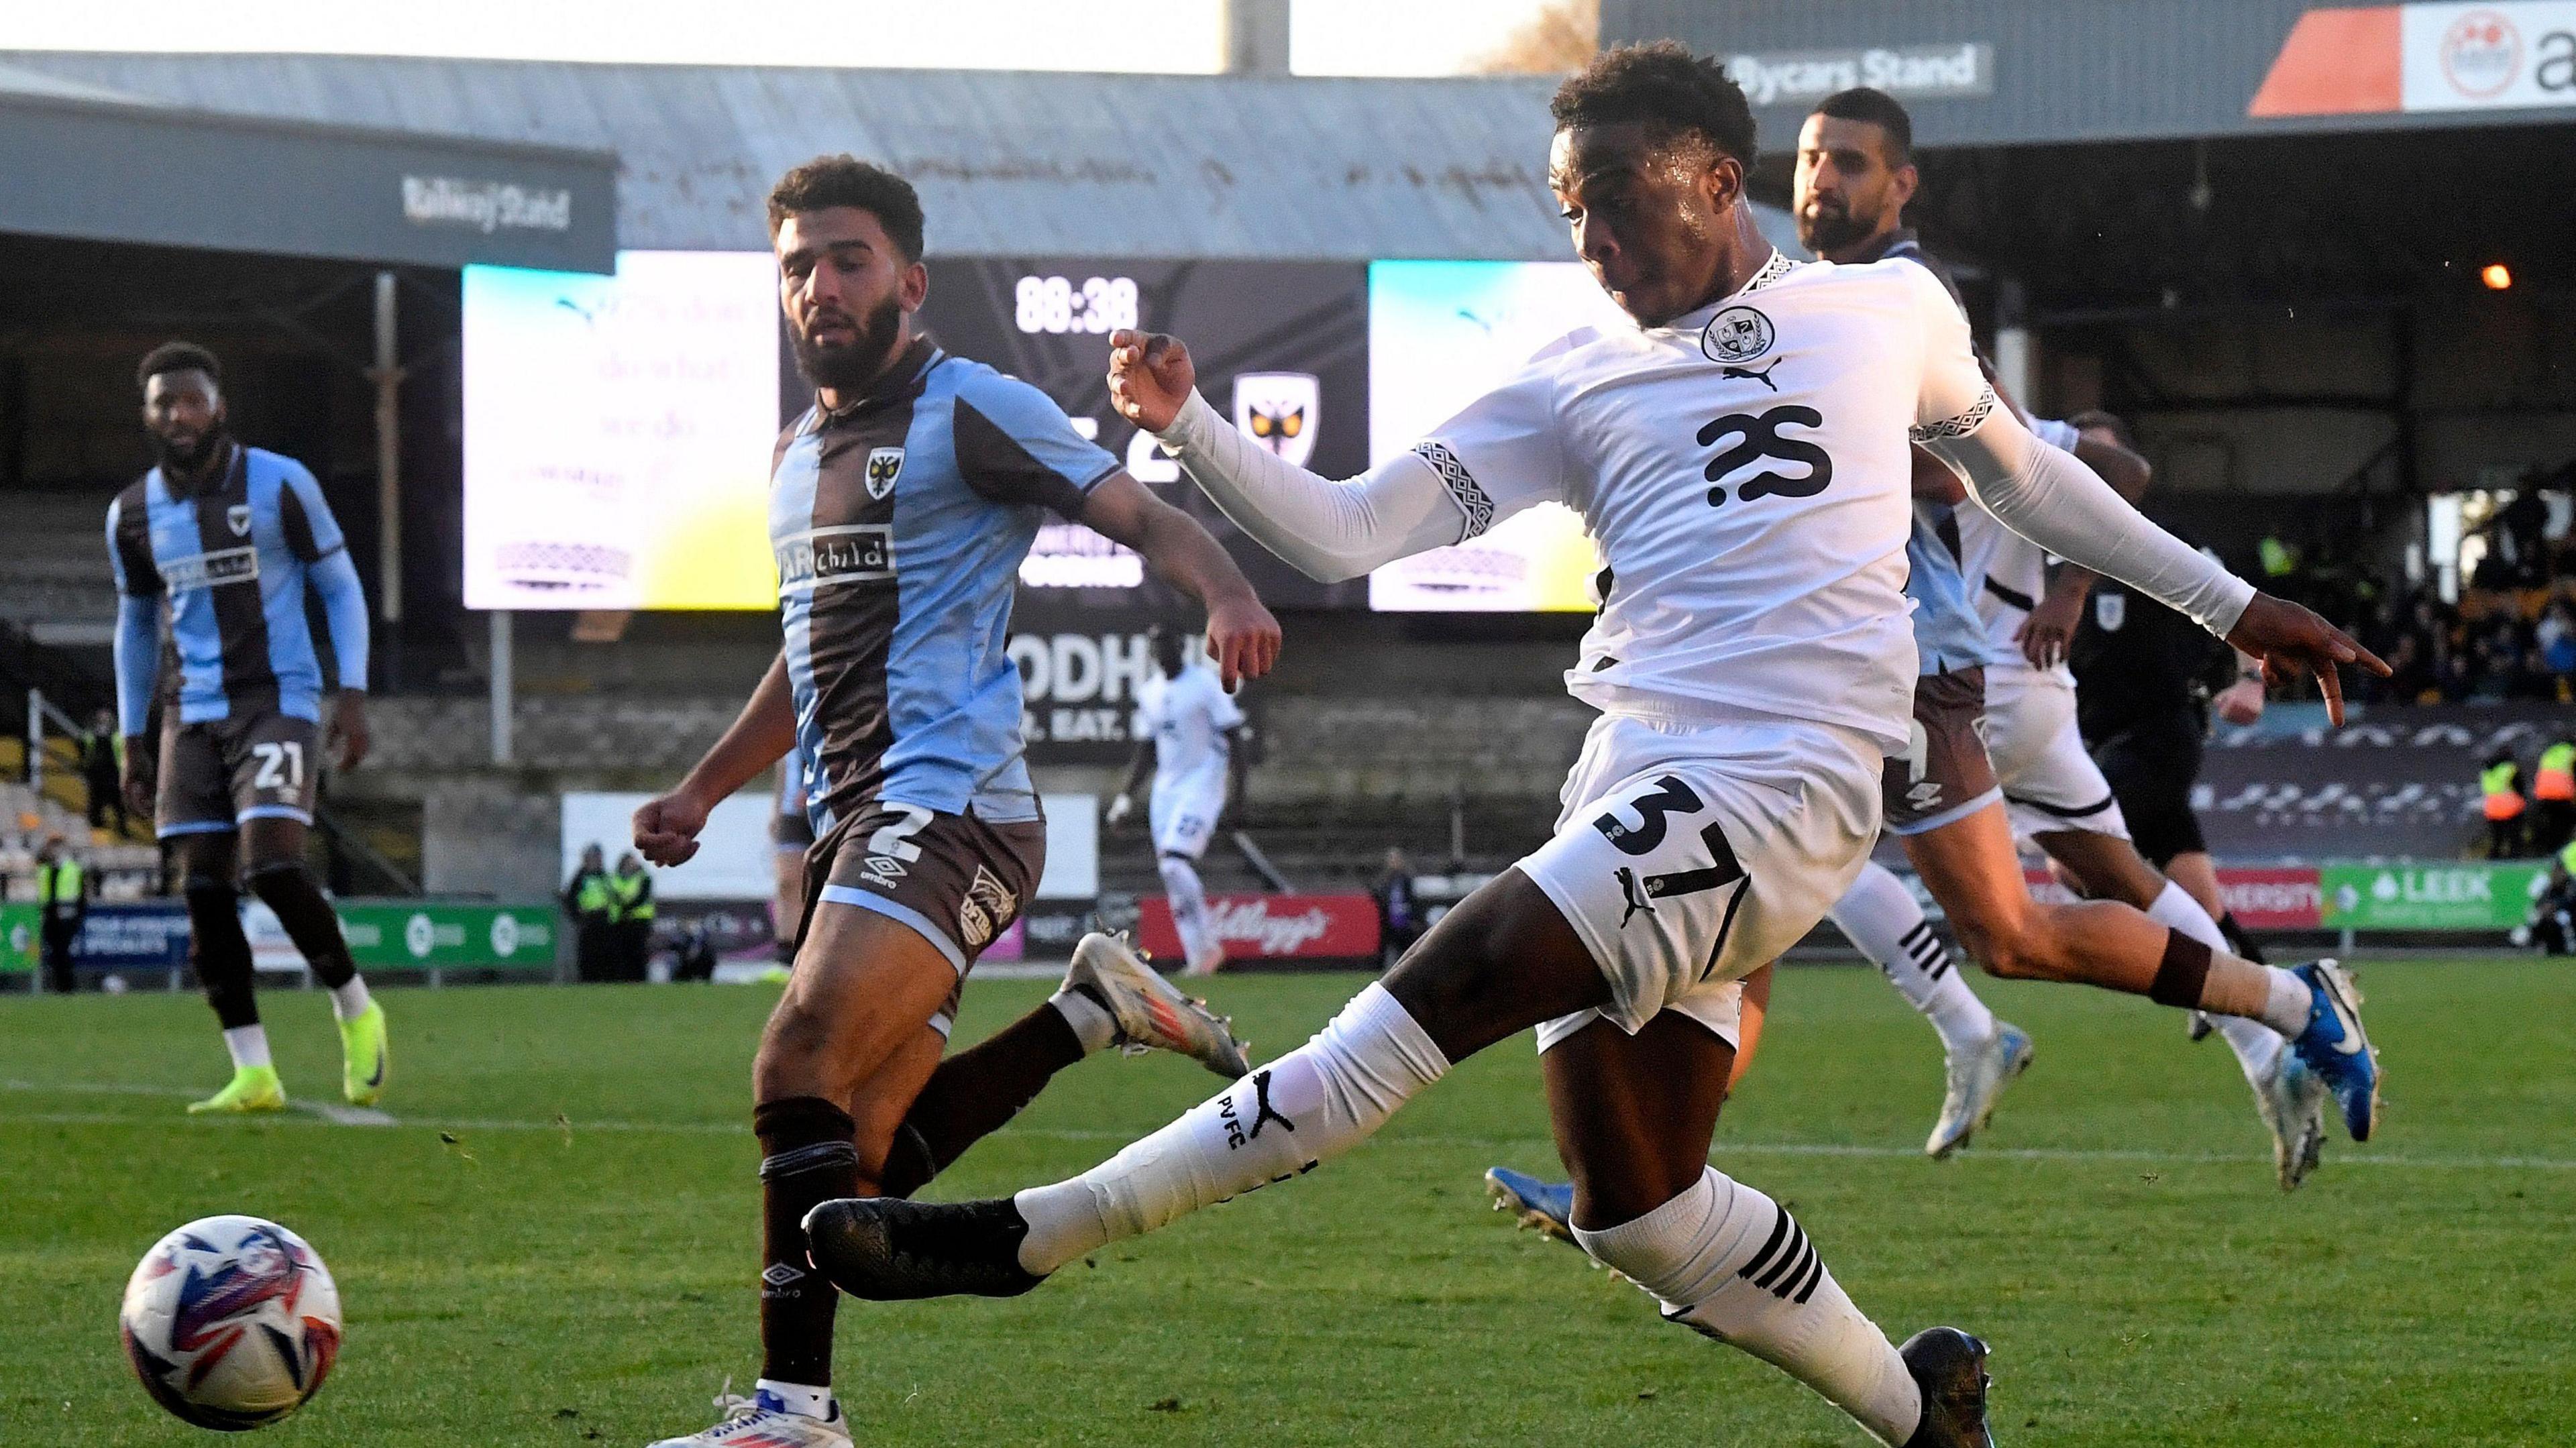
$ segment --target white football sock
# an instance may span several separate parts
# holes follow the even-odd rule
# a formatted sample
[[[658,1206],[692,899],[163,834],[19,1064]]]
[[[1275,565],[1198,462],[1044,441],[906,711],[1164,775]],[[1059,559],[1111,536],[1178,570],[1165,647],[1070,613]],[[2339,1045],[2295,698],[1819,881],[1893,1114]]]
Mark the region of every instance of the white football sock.
[[[345,984],[329,989],[335,1016],[340,1021],[352,1020],[365,1013],[372,1001],[362,976],[354,974]]]
[[[755,1381],[756,1391],[765,1391],[778,1398],[789,1412],[814,1419],[828,1421],[832,1416],[833,1394],[828,1386],[811,1386],[762,1378]]]
[[[1930,925],[1920,905],[1901,880],[1884,867],[1869,861],[1828,917],[1869,958],[1914,1007],[1928,1018],[1950,1052],[1982,1045],[1995,1034],[1995,1018],[1958,971],[1955,959]]]
[[[227,1029],[222,1032],[224,1043],[237,1070],[268,1066],[273,1064],[263,1024],[256,1023],[243,1027]]]
[[[2306,982],[2285,968],[2263,966],[2267,974],[2270,990],[2268,1003],[2260,1018],[2262,1022],[2288,1039],[2294,1039],[2305,1031],[2313,1008],[2314,994]]]
[[[1182,943],[1185,964],[1198,962],[1208,955],[1213,941],[1204,886],[1192,862],[1182,856],[1163,854],[1157,857],[1158,870],[1166,886],[1169,908]]]
[[[1042,1275],[1107,1243],[1153,1231],[1190,1212],[1310,1169],[1371,1135],[1402,1103],[1444,1075],[1450,1063],[1421,1027],[1384,987],[1372,982],[1308,1042],[1077,1178],[1020,1192],[1013,1200],[1030,1229],[1017,1254],[1023,1268]]]
[[[1114,1016],[1101,1004],[1083,991],[1071,989],[1060,989],[1047,1000],[1064,1018],[1087,1053],[1102,1051],[1116,1041],[1117,1025]]]
[[[1598,1261],[1630,1277],[1661,1303],[1665,1317],[1771,1362],[1820,1393],[1887,1445],[1903,1444],[1921,1423],[1920,1389],[1887,1337],[1850,1302],[1795,1219],[1767,1196],[1708,1167],[1698,1183],[1644,1217],[1600,1231],[1574,1230],[1575,1239]]]

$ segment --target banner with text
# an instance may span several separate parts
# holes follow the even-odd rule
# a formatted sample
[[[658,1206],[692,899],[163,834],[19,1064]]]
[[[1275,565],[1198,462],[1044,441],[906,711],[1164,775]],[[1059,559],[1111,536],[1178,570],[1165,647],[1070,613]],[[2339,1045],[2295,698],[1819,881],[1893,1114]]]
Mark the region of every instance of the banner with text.
[[[2549,869],[2544,863],[2467,863],[2329,864],[2321,868],[2321,921],[2326,927],[2362,930],[2505,931],[2526,921],[2533,901],[2544,889]]]
[[[1209,906],[1217,937],[1229,957],[1236,959],[1374,959],[1380,950],[1380,924],[1376,902],[1366,894],[1328,895],[1246,895],[1210,897]],[[1145,949],[1155,955],[1178,960],[1183,952],[1166,897],[1155,896],[1139,899],[1138,936]]]

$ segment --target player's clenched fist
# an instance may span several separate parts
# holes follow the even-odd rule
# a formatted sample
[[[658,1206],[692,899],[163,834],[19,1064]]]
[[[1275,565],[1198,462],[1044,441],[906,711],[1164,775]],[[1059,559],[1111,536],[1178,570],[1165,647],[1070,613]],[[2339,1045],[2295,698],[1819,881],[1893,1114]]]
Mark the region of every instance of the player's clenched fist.
[[[1177,337],[1126,330],[1113,332],[1108,379],[1111,401],[1121,416],[1147,431],[1158,432],[1170,426],[1195,384],[1195,370],[1185,345]]]
[[[1248,588],[1235,595],[1220,597],[1210,603],[1206,643],[1211,658],[1216,662],[1223,687],[1231,694],[1242,680],[1264,677],[1277,662],[1283,634],[1275,618]]]
[[[699,846],[697,837],[704,828],[709,811],[707,806],[681,790],[647,801],[635,811],[632,822],[634,847],[647,861],[658,866],[677,866],[694,856]]]

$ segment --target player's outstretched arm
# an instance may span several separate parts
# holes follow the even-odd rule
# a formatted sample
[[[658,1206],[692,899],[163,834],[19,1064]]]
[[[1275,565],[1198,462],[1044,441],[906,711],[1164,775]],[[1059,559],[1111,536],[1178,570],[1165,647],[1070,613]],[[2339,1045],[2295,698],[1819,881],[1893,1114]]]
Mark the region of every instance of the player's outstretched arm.
[[[1923,444],[1962,472],[1978,501],[2006,526],[2068,561],[2121,580],[2175,609],[2264,663],[2266,676],[2277,682],[2315,673],[2335,724],[2344,720],[2338,666],[2352,663],[2385,675],[2389,667],[2341,631],[2298,604],[2264,594],[2145,518],[2097,475],[2067,454],[2036,439],[2007,411],[1996,409],[1962,434],[1933,436]]]
[[[1276,663],[1281,641],[1280,628],[1231,557],[1195,520],[1157,497],[1122,470],[1099,482],[1088,492],[1080,521],[1103,535],[1135,550],[1159,577],[1202,604],[1208,615],[1207,647],[1229,692],[1243,679],[1262,677]]]
[[[1467,520],[1432,465],[1407,452],[1354,479],[1335,483],[1296,465],[1248,438],[1214,410],[1196,391],[1194,366],[1184,345],[1175,337],[1122,331],[1113,334],[1109,381],[1112,403],[1126,419],[1155,434],[1198,486],[1239,526],[1273,553],[1319,582],[1344,582],[1400,558],[1461,541]]]
[[[783,651],[772,663],[733,724],[675,789],[638,807],[633,817],[633,841],[638,853],[655,865],[675,867],[698,852],[698,836],[715,804],[734,794],[785,755],[794,742],[793,708]]]

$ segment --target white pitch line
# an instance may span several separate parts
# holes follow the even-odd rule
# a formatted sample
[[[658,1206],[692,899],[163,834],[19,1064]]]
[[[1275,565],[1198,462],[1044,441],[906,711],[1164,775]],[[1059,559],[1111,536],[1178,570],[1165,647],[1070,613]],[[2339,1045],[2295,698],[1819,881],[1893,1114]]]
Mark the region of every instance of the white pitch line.
[[[276,1118],[294,1124],[398,1125],[454,1132],[596,1132],[749,1137],[748,1127],[730,1123],[560,1119],[547,1121],[470,1118],[396,1118],[362,1108],[298,1103],[312,1118]],[[2270,1156],[2248,1153],[2210,1153],[2122,1148],[1971,1147],[1956,1160],[2099,1162],[2169,1166],[2270,1164]],[[2435,1156],[2365,1152],[2329,1155],[2327,1164],[2435,1170],[2576,1171],[2576,1159],[2533,1156]],[[1918,1147],[1851,1143],[1733,1141],[1721,1136],[1712,1149],[1713,1158],[1742,1155],[1908,1160],[1923,1156]],[[44,1083],[0,1079],[0,1091],[169,1097],[193,1095],[189,1089],[116,1083]],[[1552,1144],[1547,1136],[1403,1135],[1384,1139],[1386,1143],[1502,1151]],[[1119,1130],[1005,1126],[995,1135],[1048,1140],[1129,1142],[1136,1134]],[[135,1124],[148,1119],[97,1113],[0,1114],[0,1124]]]

